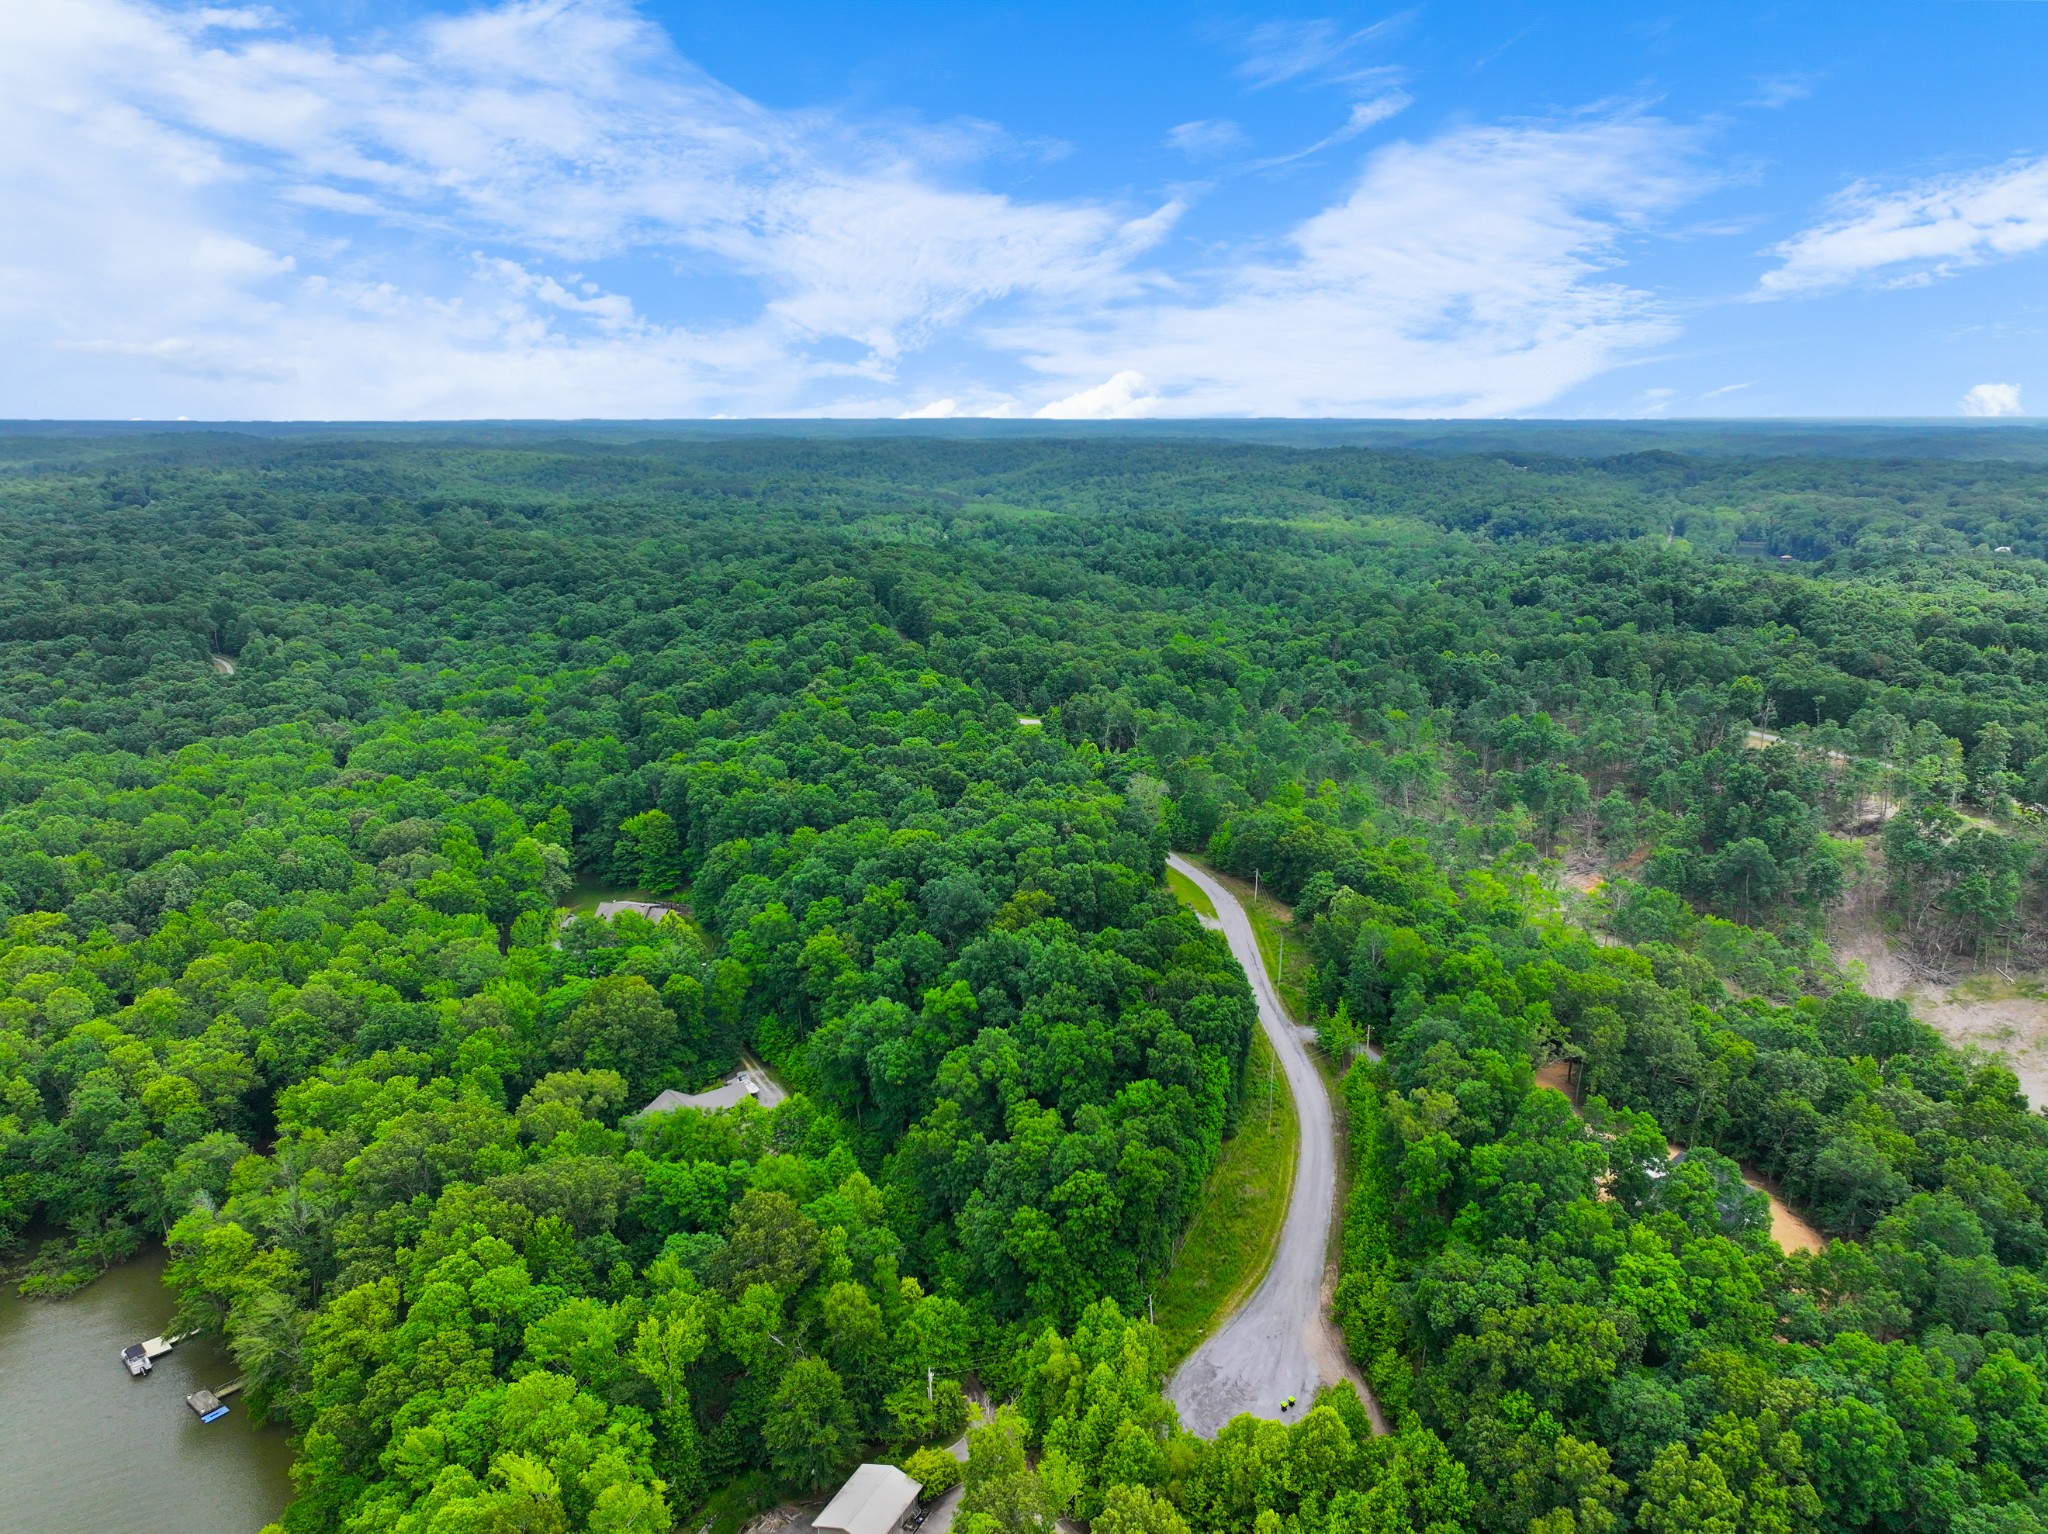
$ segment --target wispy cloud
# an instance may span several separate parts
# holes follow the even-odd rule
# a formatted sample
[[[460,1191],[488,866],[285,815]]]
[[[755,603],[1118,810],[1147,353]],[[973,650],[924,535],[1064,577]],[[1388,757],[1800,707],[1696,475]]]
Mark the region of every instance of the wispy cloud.
[[[1415,13],[1409,10],[1362,28],[1348,29],[1331,19],[1259,23],[1242,36],[1243,58],[1237,72],[1256,88],[1266,88],[1291,81],[1338,82],[1383,81],[1390,72],[1386,66],[1365,65],[1360,58],[1374,46],[1389,41],[1407,28]]]
[[[1827,218],[1774,248],[1782,264],[1762,277],[1759,296],[1790,296],[1871,278],[1891,286],[1918,286],[1992,260],[2031,253],[2048,246],[2048,157],[2016,160],[1990,170],[1926,179],[1890,191],[1865,183],[1850,188],[1836,199]]]
[[[1286,154],[1255,162],[1247,169],[1258,170],[1274,168],[1300,160],[1349,141],[1373,127],[1397,115],[1413,102],[1405,91],[1393,90],[1374,98],[1354,103],[1345,123],[1334,132],[1303,148]]]
[[[1048,377],[1080,383],[1110,375],[1139,374],[1158,390],[1155,414],[1494,415],[1532,408],[1674,331],[1674,321],[1654,298],[1609,276],[1627,232],[1698,190],[1689,132],[1652,119],[1633,117],[1555,127],[1473,128],[1424,144],[1396,144],[1373,155],[1349,195],[1291,231],[1285,258],[1245,262],[1214,273],[1205,293],[1110,302],[1085,315],[1034,313],[1029,323],[996,327],[992,340],[1022,353]]]
[[[1743,104],[1767,110],[1776,110],[1797,101],[1806,99],[1812,95],[1812,86],[1809,78],[1801,75],[1775,75],[1756,79],[1753,95]]]
[[[7,200],[0,263],[21,274],[0,314],[49,317],[67,355],[206,356],[205,375],[280,378],[279,408],[308,408],[333,385],[319,364],[281,361],[331,341],[333,328],[398,329],[392,347],[413,354],[438,334],[448,348],[407,402],[419,408],[474,399],[470,357],[514,346],[582,388],[628,340],[644,364],[615,375],[636,389],[667,373],[649,403],[675,411],[730,386],[729,368],[762,364],[785,409],[812,382],[851,372],[884,379],[896,359],[981,305],[1020,293],[1110,289],[1172,221],[1081,202],[1029,202],[948,183],[900,136],[762,108],[696,71],[633,10],[602,0],[530,0],[432,21],[358,52],[272,28],[264,15],[173,11],[138,0],[76,0],[0,11],[0,185]],[[632,321],[630,302],[574,292],[535,268],[644,254],[720,270],[755,284],[762,300],[752,311],[663,328]],[[434,250],[480,242],[510,253],[453,270]]]
[[[1538,30],[1543,23],[1539,20],[1524,26],[1476,58],[1470,67],[1475,73],[1483,70],[1508,52],[1520,42]]]
[[[1170,129],[1166,136],[1167,145],[1193,158],[1206,158],[1225,153],[1242,146],[1247,140],[1242,128],[1234,122],[1226,119],[1187,121]]]

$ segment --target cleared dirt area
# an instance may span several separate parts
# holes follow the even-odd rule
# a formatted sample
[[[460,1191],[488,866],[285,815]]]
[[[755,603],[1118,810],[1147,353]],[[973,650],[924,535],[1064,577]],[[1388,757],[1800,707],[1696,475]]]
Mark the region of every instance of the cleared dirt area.
[[[1744,1165],[1742,1169],[1745,1182],[1754,1189],[1765,1194],[1769,1204],[1773,1237],[1784,1252],[1804,1251],[1816,1254],[1825,1250],[1827,1243],[1825,1236],[1795,1212],[1751,1167]]]
[[[1554,1060],[1536,1069],[1535,1078],[1537,1085],[1562,1093],[1568,1097],[1572,1096],[1570,1084],[1570,1064],[1562,1060]],[[1577,1106],[1574,1099],[1575,1112]]]
[[[1964,968],[1951,976],[1932,975],[1891,942],[1873,917],[1859,913],[1840,921],[1829,942],[1837,963],[1874,996],[1904,1000],[1916,1016],[1931,1025],[1953,1044],[2002,1057],[2014,1072],[2031,1106],[2038,1110],[2048,1103],[2048,976],[2017,971],[2007,974],[1988,968]]]

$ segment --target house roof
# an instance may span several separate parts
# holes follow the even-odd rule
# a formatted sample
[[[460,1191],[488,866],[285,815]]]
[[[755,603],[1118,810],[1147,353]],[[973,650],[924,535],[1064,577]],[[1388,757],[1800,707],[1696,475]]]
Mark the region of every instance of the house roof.
[[[732,1107],[745,1097],[756,1095],[757,1089],[749,1074],[742,1071],[718,1087],[702,1093],[686,1094],[673,1089],[664,1090],[641,1109],[640,1113],[662,1113],[685,1107],[705,1111],[714,1111]]]
[[[668,915],[681,913],[682,907],[664,902],[649,902],[625,899],[599,902],[595,913],[601,920],[609,920],[625,912],[633,912],[658,923]]]
[[[813,1519],[813,1529],[834,1534],[888,1534],[917,1502],[921,1485],[895,1466],[869,1463],[860,1465],[824,1510]]]

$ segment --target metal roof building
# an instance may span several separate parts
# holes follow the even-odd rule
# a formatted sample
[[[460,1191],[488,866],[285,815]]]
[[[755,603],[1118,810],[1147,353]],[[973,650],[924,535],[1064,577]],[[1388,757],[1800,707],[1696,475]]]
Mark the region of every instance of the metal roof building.
[[[608,921],[620,914],[629,911],[640,915],[650,921],[658,923],[670,915],[685,915],[685,908],[679,905],[663,902],[649,902],[626,899],[616,899],[600,902],[596,908],[596,914],[599,919]]]
[[[812,1528],[832,1534],[890,1534],[918,1501],[921,1485],[896,1466],[868,1463],[860,1465],[823,1511],[812,1520]]]
[[[674,1089],[665,1089],[639,1111],[643,1114],[663,1113],[684,1107],[705,1111],[717,1111],[735,1106],[742,1098],[757,1095],[757,1089],[743,1072],[716,1088],[702,1093],[686,1094]]]
[[[662,1091],[639,1111],[641,1115],[663,1113],[685,1107],[708,1112],[731,1108],[744,1099],[752,1096],[763,1108],[773,1108],[789,1095],[765,1070],[749,1062],[719,1086],[705,1092],[687,1094],[671,1089]]]

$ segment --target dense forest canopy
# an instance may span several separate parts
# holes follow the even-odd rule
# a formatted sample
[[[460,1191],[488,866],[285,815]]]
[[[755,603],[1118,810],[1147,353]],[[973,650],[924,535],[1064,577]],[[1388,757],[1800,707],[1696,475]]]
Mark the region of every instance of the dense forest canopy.
[[[1002,1407],[972,1436],[962,1528],[1023,1531],[1064,1512],[1107,1530],[2035,1530],[2048,1520],[2048,1131],[2003,1067],[1953,1049],[1901,1004],[1863,995],[1823,940],[1852,893],[1930,962],[2030,962],[2046,933],[2038,804],[2048,798],[2048,468],[2011,457],[1564,451],[1540,438],[1468,454],[1153,437],[647,436],[614,433],[25,435],[0,444],[0,1232],[30,1291],[53,1296],[166,1235],[181,1318],[230,1340],[257,1406],[297,1434],[295,1531],[667,1530],[731,1487],[807,1492],[880,1453],[941,1486],[977,1386]],[[1158,1390],[1169,1359],[1142,1313],[1239,1119],[1256,1021],[1245,976],[1160,880],[1169,847],[1260,879],[1294,906],[1311,1010],[1349,1108],[1352,1175],[1337,1312],[1394,1433],[1342,1387],[1289,1426],[1242,1418],[1211,1445],[1180,1432]],[[794,1090],[779,1107],[640,1114],[656,1091],[715,1083],[751,1054]],[[663,921],[561,915],[580,879],[679,902]],[[1745,1166],[1836,1238],[1821,1255],[1781,1252]],[[1534,1084],[1561,1061],[1581,1102]]]
[[[1603,458],[1658,448],[1695,457],[1836,457],[1870,459],[1995,459],[2036,462],[2048,459],[2048,431],[2022,418],[1895,420],[1687,419],[1561,420],[1215,418],[1101,421],[958,417],[893,420],[814,418],[550,422],[545,437],[635,446],[753,440],[1006,442],[1061,439],[1100,444],[1136,441],[1192,444],[1247,443],[1308,449],[1346,447],[1448,456],[1538,452],[1577,458]],[[532,423],[476,421],[459,427],[411,422],[138,422],[0,421],[0,455],[73,461],[101,450],[130,454],[141,439],[370,437],[422,442],[531,443],[539,432]]]

